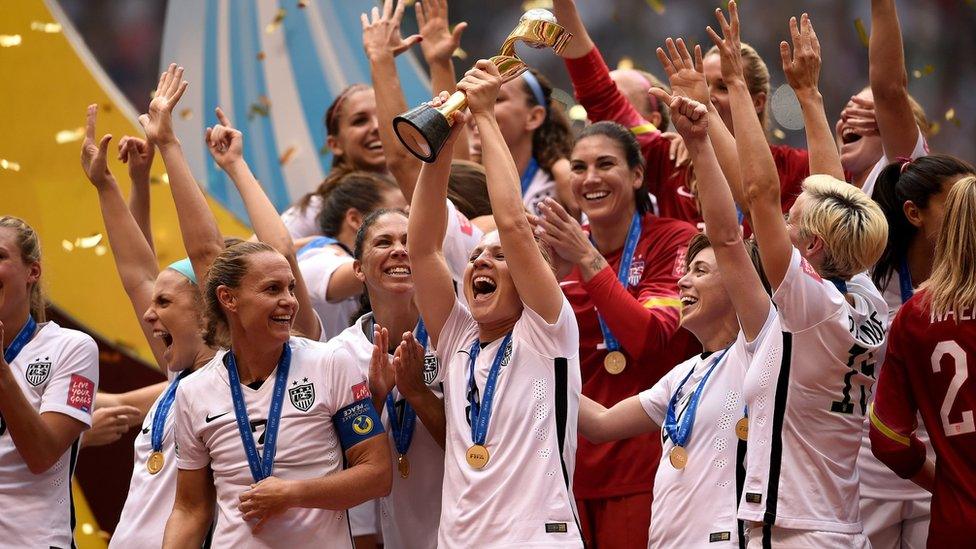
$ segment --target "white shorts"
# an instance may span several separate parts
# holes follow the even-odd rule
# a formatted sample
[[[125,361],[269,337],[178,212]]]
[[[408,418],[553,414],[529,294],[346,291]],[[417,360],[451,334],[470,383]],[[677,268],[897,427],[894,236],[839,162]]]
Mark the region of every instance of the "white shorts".
[[[761,526],[747,529],[748,549],[761,549],[765,547],[773,547],[777,549],[813,549],[836,548],[871,549],[871,545],[866,536],[860,533],[854,534],[807,530],[796,530],[777,527],[771,528],[771,539],[764,539],[763,529]]]
[[[860,512],[864,528],[864,533],[869,539],[874,549],[922,549],[926,547],[930,515],[930,499],[895,501],[861,497],[860,502]]]
[[[372,535],[379,535],[381,530],[380,523],[380,519],[379,500],[370,500],[354,507],[348,510],[350,526],[353,537]]]

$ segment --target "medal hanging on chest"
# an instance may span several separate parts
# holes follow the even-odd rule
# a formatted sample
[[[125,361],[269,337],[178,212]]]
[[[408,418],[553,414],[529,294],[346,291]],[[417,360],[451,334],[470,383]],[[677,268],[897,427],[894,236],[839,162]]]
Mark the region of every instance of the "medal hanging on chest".
[[[642,224],[640,214],[635,212],[633,216],[630,228],[625,242],[617,272],[620,283],[626,288],[630,286],[631,271],[635,252],[642,230]],[[626,355],[620,351],[621,346],[605,322],[602,315],[597,311],[598,322],[603,336],[604,344],[608,352],[604,359],[604,368],[610,375],[618,375],[626,369],[627,363]]]
[[[738,439],[742,441],[747,441],[748,435],[749,422],[748,417],[748,409],[747,406],[744,410],[744,416],[737,421],[735,427],[735,432]]]
[[[701,396],[709,377],[725,356],[729,349],[727,347],[711,364],[690,397],[684,413],[679,420],[677,416],[677,408],[682,388],[694,372],[694,368],[684,377],[669,402],[666,413],[663,429],[674,445],[669,452],[669,461],[674,468],[680,470],[687,466],[689,458],[686,448],[691,434]]]
[[[181,380],[190,373],[192,369],[188,368],[178,374],[167,388],[155,411],[151,427],[151,444],[152,450],[146,462],[147,471],[152,475],[158,474],[163,468],[166,463],[162,449],[163,436],[165,431],[165,423],[172,405],[175,400],[176,391]]]
[[[467,449],[465,457],[470,467],[480,470],[486,467],[491,456],[485,444],[491,416],[497,381],[503,360],[511,343],[512,333],[508,332],[497,349],[486,380],[483,393],[478,403],[475,376],[475,365],[481,349],[479,341],[475,340],[469,350],[469,366],[468,397],[470,409],[469,417],[473,444]]]

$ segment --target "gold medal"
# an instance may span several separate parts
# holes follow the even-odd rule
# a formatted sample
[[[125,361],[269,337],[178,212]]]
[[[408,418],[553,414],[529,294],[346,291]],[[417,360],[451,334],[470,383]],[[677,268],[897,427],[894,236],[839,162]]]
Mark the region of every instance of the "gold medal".
[[[483,469],[487,464],[489,460],[489,452],[485,446],[479,444],[475,444],[468,448],[466,455],[466,459],[468,464],[474,469]]]
[[[735,433],[739,440],[746,441],[748,436],[748,417],[743,417],[738,420],[735,426]]]
[[[398,470],[401,478],[404,479],[408,478],[410,470],[410,465],[408,460],[406,456],[402,454],[398,456],[397,463]]]
[[[676,469],[680,470],[686,467],[688,460],[687,450],[680,446],[675,446],[669,453],[669,459],[672,466]]]
[[[149,455],[146,465],[148,471],[152,476],[158,473],[162,470],[165,461],[162,452],[154,451]]]
[[[613,375],[617,375],[623,372],[626,367],[627,360],[624,354],[619,351],[611,351],[604,357],[604,366],[607,372]]]

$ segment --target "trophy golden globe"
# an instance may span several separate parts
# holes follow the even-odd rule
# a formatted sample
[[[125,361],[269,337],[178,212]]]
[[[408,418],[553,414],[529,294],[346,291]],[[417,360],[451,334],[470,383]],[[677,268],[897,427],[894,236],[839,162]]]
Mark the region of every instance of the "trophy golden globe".
[[[396,117],[393,122],[396,135],[409,151],[424,162],[433,162],[441,151],[450,133],[456,113],[467,108],[467,100],[464,92],[456,91],[441,106],[436,108],[426,104],[419,106]],[[557,23],[552,13],[544,9],[531,9],[522,16],[517,26],[509,35],[497,55],[489,59],[497,67],[504,81],[510,80],[522,74],[528,67],[518,56],[515,47],[519,41],[535,49],[552,48],[558,55],[573,36]]]

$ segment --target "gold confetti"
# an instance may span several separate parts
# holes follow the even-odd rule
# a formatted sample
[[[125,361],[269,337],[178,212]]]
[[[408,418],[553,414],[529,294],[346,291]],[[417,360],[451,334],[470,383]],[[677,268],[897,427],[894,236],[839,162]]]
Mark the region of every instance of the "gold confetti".
[[[941,130],[941,124],[937,121],[930,124],[928,135],[929,133],[929,136],[934,136],[938,135]]]
[[[780,140],[781,140],[785,139],[786,135],[781,129],[777,128],[773,130],[773,136]]]
[[[19,163],[0,158],[0,168],[7,170],[14,171],[20,171],[21,168]]]
[[[266,56],[265,52],[261,51],[259,51],[256,56],[257,60],[262,61],[266,58]]]
[[[320,146],[319,152],[320,156],[325,156],[329,154],[331,152],[329,146],[328,148],[328,144],[323,144],[321,148]]]
[[[111,103],[104,103],[99,106],[100,112],[101,113],[108,114],[113,112],[114,108]]]
[[[150,184],[164,184],[169,185],[169,180],[168,173],[163,173],[162,176],[150,176]]]
[[[308,1],[306,0],[299,0],[297,3],[297,7],[301,9],[308,7]]]
[[[287,148],[279,157],[279,164],[284,165],[290,161],[294,157],[298,150],[297,146],[292,145]]]
[[[45,33],[49,33],[53,34],[62,32],[62,28],[61,24],[54,22],[48,23],[37,21],[32,21],[30,26],[31,30],[39,31]]]
[[[262,116],[267,117],[269,114],[269,108],[262,105],[258,103],[254,103],[250,105],[248,113],[248,120],[252,120],[256,116]]]
[[[527,0],[522,3],[522,11],[528,11],[532,9],[545,9],[549,10],[553,9],[553,4],[552,0]]]
[[[658,15],[665,13],[665,8],[663,0],[646,0],[648,4],[655,13],[660,14]]]
[[[618,61],[616,69],[619,70],[632,70],[634,67],[634,63],[632,59],[628,56],[624,56]]]
[[[270,100],[267,96],[263,95],[262,95],[258,97],[258,102],[265,107],[270,108],[271,104]]]
[[[921,69],[914,69],[913,74],[914,78],[918,79],[933,73],[935,69],[934,65],[928,64]]]
[[[587,114],[586,109],[581,105],[577,104],[569,108],[568,114],[570,119],[578,121],[585,121],[587,118]]]
[[[10,47],[19,46],[22,42],[22,36],[18,34],[14,35],[0,35],[0,47]]]
[[[188,120],[192,118],[193,114],[192,109],[189,108],[185,108],[180,111],[179,115],[182,120]]]
[[[869,36],[866,29],[864,24],[861,18],[855,18],[854,25],[856,30],[859,38],[864,47],[869,47]]]
[[[266,26],[265,30],[267,34],[271,34],[275,32],[281,25],[283,21],[287,14],[287,11],[283,8],[279,8],[276,13],[274,19]]]
[[[94,252],[96,256],[104,256],[107,252],[107,247],[104,245],[100,244],[94,248]]]
[[[55,136],[55,141],[59,144],[65,144],[81,140],[85,134],[85,130],[82,126],[72,130],[63,130],[58,132]]]
[[[945,116],[945,120],[954,124],[958,127],[960,126],[960,122],[956,116],[955,108],[951,108],[946,111]]]
[[[66,240],[62,240],[62,247],[66,252],[70,252],[74,250],[74,245],[72,242],[65,239]]]
[[[459,47],[453,52],[452,56],[459,59],[463,60],[467,58],[468,56],[467,52],[460,47]]]
[[[77,248],[85,249],[92,248],[96,247],[102,241],[103,235],[100,233],[95,233],[91,235],[86,237],[77,237],[73,245]]]
[[[94,532],[94,527],[89,523],[85,523],[81,525],[81,527],[82,533],[86,535],[92,535]]]

